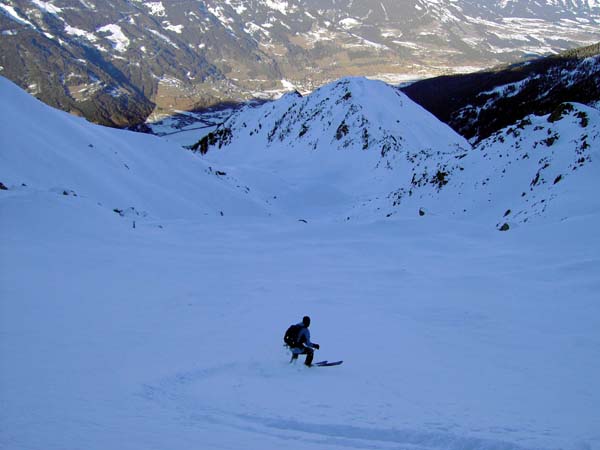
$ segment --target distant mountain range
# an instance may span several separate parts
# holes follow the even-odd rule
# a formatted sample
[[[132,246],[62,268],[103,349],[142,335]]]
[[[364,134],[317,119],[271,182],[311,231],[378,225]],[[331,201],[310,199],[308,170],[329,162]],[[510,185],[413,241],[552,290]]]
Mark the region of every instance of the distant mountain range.
[[[110,2],[94,0],[0,0],[0,73],[47,103],[103,124],[118,126],[132,125],[179,110],[190,110],[229,100],[238,101],[254,97],[274,95],[287,90],[311,91],[327,82],[349,75],[362,75],[394,82],[442,74],[469,71],[517,61],[530,56],[556,52],[600,41],[600,0],[528,1],[412,0],[400,2],[392,0],[365,1],[339,0],[165,0],[161,1],[115,0]]]

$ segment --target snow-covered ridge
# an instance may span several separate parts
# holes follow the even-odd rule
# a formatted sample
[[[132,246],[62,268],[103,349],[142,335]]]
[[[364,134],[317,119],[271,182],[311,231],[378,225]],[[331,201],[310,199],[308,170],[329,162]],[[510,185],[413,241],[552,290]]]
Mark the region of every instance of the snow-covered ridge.
[[[234,148],[239,140],[250,139],[265,147],[300,147],[329,152],[334,150],[353,149],[367,150],[371,153],[387,154],[391,150],[398,151],[404,147],[460,146],[468,147],[467,143],[448,127],[442,124],[398,90],[382,82],[360,78],[347,78],[327,85],[304,97],[297,93],[289,93],[281,99],[256,108],[251,106],[235,114],[223,124],[220,133],[231,137],[220,141],[220,145],[226,143]],[[406,143],[392,141],[394,136],[401,136]]]
[[[587,87],[588,98],[581,98],[581,101],[590,101],[589,87],[595,85],[596,92],[600,86],[600,55],[595,55],[572,62],[567,66],[558,64],[540,73],[529,76],[521,80],[496,87],[491,90],[479,93],[477,97],[477,105],[468,105],[456,111],[454,120],[459,121],[463,119],[468,120],[475,124],[490,116],[491,112],[498,114],[505,113],[500,109],[508,97],[522,97],[521,102],[526,102],[528,98],[531,103],[536,102],[541,105],[545,102],[551,102],[557,92],[567,91],[577,85],[581,85],[583,90]],[[585,95],[578,94],[579,97],[585,97]],[[562,97],[569,94],[561,94]]]
[[[287,213],[313,218],[330,216],[335,219],[348,219],[354,210],[385,196],[397,186],[398,180],[411,176],[412,158],[417,154],[434,154],[449,157],[466,152],[471,148],[468,142],[396,89],[382,82],[359,78],[346,78],[323,87],[304,97],[297,93],[291,93],[276,101],[257,107],[248,107],[236,113],[214,132],[201,139],[193,148],[205,154],[207,159],[222,165],[243,167],[248,170],[247,176],[256,177],[256,186],[263,197]],[[390,213],[380,208],[360,216],[364,218]]]
[[[257,107],[248,107],[236,113],[214,132],[201,139],[193,148],[206,154],[205,159],[227,166],[244,166],[248,176],[257,176],[256,185],[265,187],[260,193],[265,199],[278,198],[273,203],[289,210],[292,204],[303,206],[294,210],[294,214],[322,214],[325,208],[337,218],[367,220],[377,217],[408,216],[429,213],[451,216],[484,216],[493,227],[504,228],[525,223],[535,218],[560,213],[553,201],[561,198],[564,186],[576,186],[580,167],[586,173],[590,173],[587,166],[598,158],[600,113],[583,105],[565,106],[564,113],[550,123],[547,117],[531,116],[472,148],[464,139],[397,90],[381,82],[349,77],[326,86],[305,97],[292,93],[277,101]],[[310,211],[311,201],[324,207],[318,211]]]
[[[214,169],[181,148],[167,143],[155,136],[107,128],[91,124],[82,119],[48,107],[24,92],[5,78],[0,77],[2,132],[0,182],[10,190],[22,191],[24,195],[33,192],[48,195],[69,196],[75,201],[95,207],[100,215],[130,214],[133,219],[158,220],[168,218],[218,216],[223,212],[230,214],[264,214],[264,205],[256,205],[244,186],[233,185],[216,174]]]

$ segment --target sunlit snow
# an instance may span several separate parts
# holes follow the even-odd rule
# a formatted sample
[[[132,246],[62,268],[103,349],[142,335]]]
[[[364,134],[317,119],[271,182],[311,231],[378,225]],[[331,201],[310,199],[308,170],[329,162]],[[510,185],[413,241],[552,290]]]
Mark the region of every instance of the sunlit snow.
[[[0,218],[0,335],[0,447],[10,449],[254,449],[575,450],[599,450],[600,349],[600,277],[599,112],[579,104],[554,123],[542,116],[506,130],[475,148],[428,113],[383,83],[359,79],[340,80],[303,99],[291,93],[277,102],[244,109],[228,122],[235,133],[230,144],[201,155],[180,147],[178,139],[201,138],[202,130],[165,138],[100,127],[44,105],[0,77]],[[341,367],[309,368],[290,363],[282,339],[286,327],[310,314],[312,340],[321,344],[317,359],[345,360]],[[410,183],[410,169],[431,170],[444,160],[457,169],[445,187],[417,186],[392,216],[387,187]],[[522,202],[504,219],[513,225],[508,232],[497,231],[496,220],[517,197]],[[399,145],[383,155],[379,140],[393,134]],[[512,216],[522,209],[533,213],[527,223]],[[548,163],[533,187],[531,180],[545,157]],[[548,130],[557,135],[550,145],[533,145],[549,138]],[[365,149],[362,128],[366,123],[370,139]],[[346,221],[347,208],[355,213]]]

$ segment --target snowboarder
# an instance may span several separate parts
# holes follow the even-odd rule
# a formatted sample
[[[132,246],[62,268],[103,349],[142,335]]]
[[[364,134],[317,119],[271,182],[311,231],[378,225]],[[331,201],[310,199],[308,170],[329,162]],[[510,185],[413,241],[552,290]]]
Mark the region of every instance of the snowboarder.
[[[310,333],[308,329],[311,321],[309,316],[304,316],[302,322],[289,327],[284,337],[284,341],[292,353],[292,357],[290,362],[297,360],[299,355],[306,355],[305,366],[311,367],[314,355],[314,349],[318,349],[320,348],[319,344],[311,342],[310,337]]]

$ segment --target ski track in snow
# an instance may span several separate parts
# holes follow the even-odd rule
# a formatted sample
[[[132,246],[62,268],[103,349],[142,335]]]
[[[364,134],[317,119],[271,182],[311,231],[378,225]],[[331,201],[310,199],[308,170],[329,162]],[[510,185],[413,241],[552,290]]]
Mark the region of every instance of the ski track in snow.
[[[202,423],[211,423],[240,431],[269,436],[283,441],[298,442],[308,442],[318,445],[362,449],[407,448],[414,450],[462,450],[466,449],[507,450],[535,450],[531,447],[525,447],[500,440],[469,438],[448,432],[448,427],[439,424],[436,431],[423,431],[403,429],[387,429],[305,422],[288,418],[272,418],[220,410],[203,405],[190,395],[189,387],[206,379],[239,370],[242,366],[239,362],[177,374],[164,380],[156,385],[145,385],[139,395],[146,400],[160,404],[163,408],[176,410],[182,422],[189,424]],[[515,429],[498,429],[498,433],[510,433]],[[316,368],[303,370],[321,370]],[[261,370],[255,366],[253,370]]]

